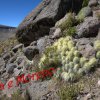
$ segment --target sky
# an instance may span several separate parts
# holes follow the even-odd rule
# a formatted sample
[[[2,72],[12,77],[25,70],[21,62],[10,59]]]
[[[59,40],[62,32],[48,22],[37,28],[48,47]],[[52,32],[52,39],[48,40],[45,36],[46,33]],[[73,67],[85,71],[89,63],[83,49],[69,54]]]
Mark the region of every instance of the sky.
[[[6,25],[10,26],[17,27],[28,14],[43,0],[0,0],[0,24],[2,25]]]

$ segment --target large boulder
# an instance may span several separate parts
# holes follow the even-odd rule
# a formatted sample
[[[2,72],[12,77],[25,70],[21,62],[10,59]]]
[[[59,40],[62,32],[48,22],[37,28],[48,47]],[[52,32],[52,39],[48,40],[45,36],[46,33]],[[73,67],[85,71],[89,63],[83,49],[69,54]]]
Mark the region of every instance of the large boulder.
[[[99,22],[98,18],[94,17],[89,17],[85,18],[84,22],[77,26],[76,28],[77,32],[76,32],[79,38],[80,37],[96,37],[98,33],[100,26],[100,20]]]
[[[40,4],[40,5],[35,8],[36,9],[32,11],[23,21],[19,26],[17,30],[16,35],[19,41],[25,44],[26,45],[30,44],[33,41],[37,40],[39,38],[44,36],[45,35],[49,34],[49,31],[51,27],[55,25],[55,23],[63,17],[66,13],[67,12],[70,10],[72,10],[72,11],[77,13],[80,9],[82,5],[82,1],[84,0],[43,0]]]

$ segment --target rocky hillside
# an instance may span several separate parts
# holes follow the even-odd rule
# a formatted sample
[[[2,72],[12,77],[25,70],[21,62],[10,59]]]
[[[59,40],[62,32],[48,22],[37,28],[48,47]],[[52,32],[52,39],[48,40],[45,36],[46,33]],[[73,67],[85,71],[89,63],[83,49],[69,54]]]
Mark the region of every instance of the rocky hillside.
[[[15,29],[17,28],[13,27],[2,25],[0,25],[0,41],[5,40],[15,35]]]
[[[19,41],[27,45],[28,44],[35,40],[36,40],[45,35],[48,35],[51,27],[53,27],[57,21],[63,17],[64,17],[65,14],[70,10],[75,11],[73,12],[78,12],[79,10],[82,6],[82,0],[43,0],[43,2],[34,10],[27,16],[19,26],[17,32],[17,34],[16,34],[18,38]],[[74,6],[73,4],[74,2]],[[80,6],[77,6],[78,5]]]
[[[7,49],[3,48],[2,52],[0,54],[0,79],[3,84],[4,88],[0,93],[0,100],[10,99],[15,100],[19,99],[20,100],[100,100],[100,0],[43,0],[22,22],[17,29],[16,34],[16,38],[18,41],[15,40],[15,38],[10,41],[11,46],[6,45]],[[16,87],[17,77],[24,74],[23,79],[18,79],[21,81]],[[50,68],[56,70],[49,73],[47,73]]]

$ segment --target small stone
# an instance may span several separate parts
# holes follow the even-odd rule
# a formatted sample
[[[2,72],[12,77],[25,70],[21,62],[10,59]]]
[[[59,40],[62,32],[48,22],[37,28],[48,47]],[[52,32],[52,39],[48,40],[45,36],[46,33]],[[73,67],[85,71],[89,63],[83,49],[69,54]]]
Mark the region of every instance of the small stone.
[[[36,46],[37,45],[37,41],[33,41],[30,45],[31,46]]]
[[[29,46],[25,48],[24,48],[23,52],[24,50],[24,55],[30,60],[32,60],[36,54],[39,54],[39,51],[37,47],[36,46],[32,47],[34,46]]]
[[[15,54],[18,50],[18,49],[23,47],[23,44],[19,44],[15,46],[12,50]]]
[[[16,61],[18,65],[22,63],[23,59],[24,58],[18,57]]]
[[[15,63],[14,62],[17,58],[17,56],[12,56],[14,57],[10,58],[9,62],[11,63]]]
[[[16,69],[17,65],[12,63],[11,64],[7,64],[6,67],[6,72],[10,74],[13,74],[14,70],[15,67]]]
[[[92,95],[91,93],[88,93],[85,98],[84,100],[86,100],[91,99]]]
[[[100,79],[97,84],[98,84],[99,87],[100,85]]]
[[[6,53],[3,57],[4,61],[5,61],[9,60],[11,56],[10,57],[10,53]]]
[[[21,73],[21,70],[18,70],[16,67],[14,70],[14,75],[17,76]]]

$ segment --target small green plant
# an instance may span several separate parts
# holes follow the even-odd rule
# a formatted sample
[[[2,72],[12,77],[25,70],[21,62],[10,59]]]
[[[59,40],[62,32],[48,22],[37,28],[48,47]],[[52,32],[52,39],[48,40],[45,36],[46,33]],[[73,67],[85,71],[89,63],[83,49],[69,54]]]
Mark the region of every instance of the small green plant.
[[[7,95],[2,96],[0,99],[1,100],[29,100],[29,99],[28,95],[26,95],[23,97],[22,98],[21,92],[22,91],[18,90],[12,94],[11,97],[7,97]],[[26,93],[27,93],[27,92],[26,91]]]
[[[11,48],[12,47],[17,44],[18,44],[18,42],[16,38],[17,37],[13,37],[4,41],[0,41],[0,56],[5,50],[9,50],[10,52]]]
[[[77,22],[79,23],[83,22],[86,15],[85,16],[86,9],[87,11],[86,7],[85,7],[81,9],[77,16]]]
[[[84,7],[88,6],[89,0],[83,0],[82,7]]]
[[[63,32],[65,36],[70,35],[68,36],[73,36],[76,32],[76,28],[74,27],[70,27]]]
[[[76,100],[77,96],[80,92],[82,89],[81,85],[77,84],[69,83],[70,84],[65,84],[61,86],[60,87],[59,92],[58,90],[58,95],[60,98],[60,100]]]
[[[13,93],[11,98],[13,99],[11,100],[25,100],[21,95],[20,91],[16,91],[18,92]]]
[[[66,28],[68,28],[74,26],[75,22],[75,19],[72,13],[70,13],[69,12],[68,17],[64,23],[63,23],[59,26],[63,32]]]

